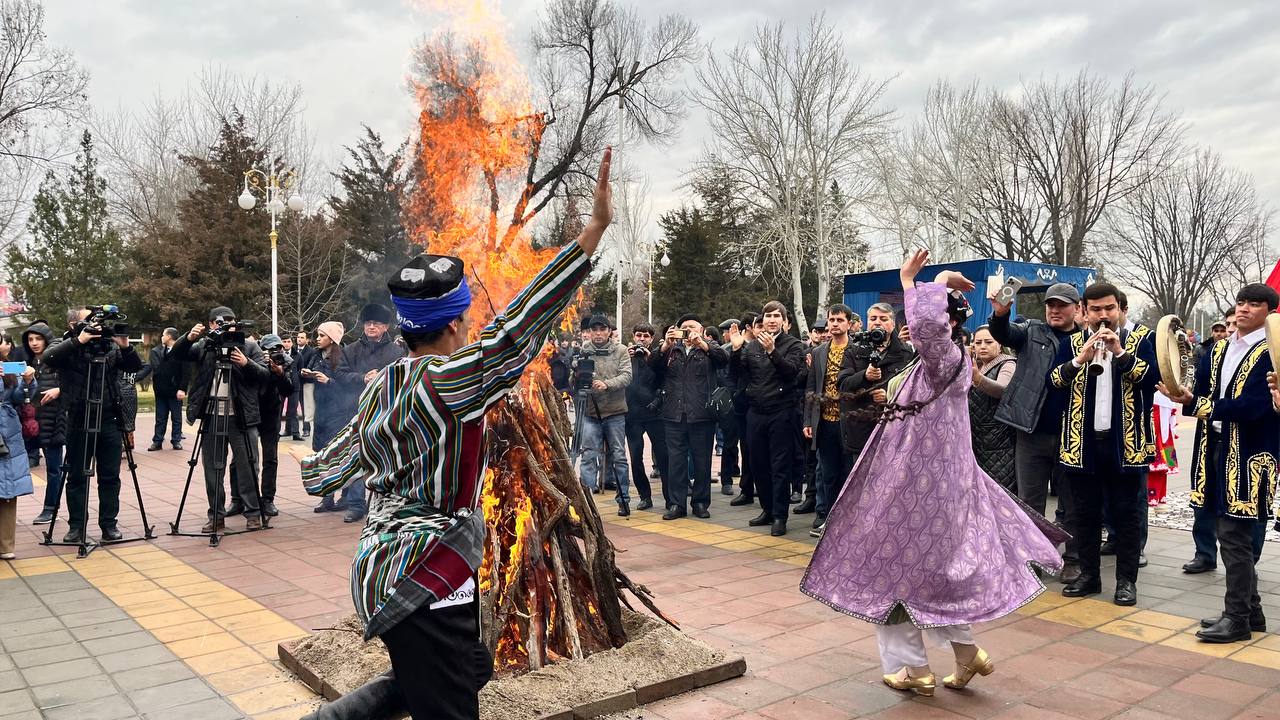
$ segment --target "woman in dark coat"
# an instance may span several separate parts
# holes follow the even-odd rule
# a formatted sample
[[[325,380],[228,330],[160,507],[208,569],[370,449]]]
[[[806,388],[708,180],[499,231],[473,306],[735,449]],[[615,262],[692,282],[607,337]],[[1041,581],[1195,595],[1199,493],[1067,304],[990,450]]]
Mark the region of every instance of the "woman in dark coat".
[[[316,351],[309,357],[309,366],[301,371],[302,375],[313,380],[315,384],[315,405],[312,440],[313,450],[318,451],[326,446],[354,417],[359,396],[346,386],[333,380],[342,361],[341,341],[345,329],[340,322],[330,321],[319,325],[316,334]],[[339,502],[335,503],[332,494],[324,496],[320,504],[314,508],[314,512],[331,512],[344,509],[343,502],[348,491],[344,490]]]
[[[972,386],[969,391],[969,410],[973,451],[980,467],[991,477],[1012,493],[1016,493],[1014,429],[995,418],[995,413],[1005,389],[1013,377],[1016,367],[1016,359],[1004,352],[987,327],[983,326],[976,331],[970,346],[974,361]]]
[[[50,523],[60,504],[64,479],[63,466],[66,437],[66,412],[61,398],[58,371],[43,361],[45,352],[53,342],[52,329],[45,322],[36,322],[27,328],[22,337],[28,364],[35,372],[35,379],[40,391],[31,399],[36,406],[36,419],[40,430],[34,441],[35,453],[43,453],[46,467],[46,483],[42,511],[32,523],[37,525]]]

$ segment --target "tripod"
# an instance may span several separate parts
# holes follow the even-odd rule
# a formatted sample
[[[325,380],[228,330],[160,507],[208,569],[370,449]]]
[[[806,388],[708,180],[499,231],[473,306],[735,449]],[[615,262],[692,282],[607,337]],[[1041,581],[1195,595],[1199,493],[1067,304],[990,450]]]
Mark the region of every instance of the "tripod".
[[[208,384],[204,410],[201,415],[196,438],[189,461],[189,469],[176,518],[170,525],[169,535],[196,537],[208,536],[210,548],[219,546],[222,536],[252,532],[269,527],[269,518],[263,510],[259,486],[256,448],[248,430],[237,426],[233,399],[237,396],[230,358],[230,345],[214,345],[212,341],[207,341],[206,352],[217,352],[213,373]],[[229,531],[224,528],[225,516],[223,490],[223,478],[226,471],[228,450],[232,432],[237,433],[249,455],[250,478],[261,522],[260,528]],[[201,456],[202,445],[207,441],[214,443],[213,466],[218,477],[214,492],[210,532],[181,532],[180,524],[195,470]]]
[[[93,344],[85,396],[79,415],[84,418],[86,438],[80,460],[85,485],[82,515],[84,522],[78,543],[57,542],[53,540],[57,518],[56,508],[41,545],[78,546],[77,557],[85,558],[100,544],[107,545],[152,539],[154,527],[148,523],[136,470],[137,466],[130,443],[124,440],[125,435],[123,414],[118,386],[108,382],[107,356],[109,351],[99,346],[100,340]],[[116,425],[115,431],[120,434],[144,529],[144,536],[94,542],[89,539],[87,530],[91,481],[95,474],[99,438],[103,431],[103,408],[108,401],[115,417]],[[60,498],[67,493],[71,482],[69,476],[64,483]]]

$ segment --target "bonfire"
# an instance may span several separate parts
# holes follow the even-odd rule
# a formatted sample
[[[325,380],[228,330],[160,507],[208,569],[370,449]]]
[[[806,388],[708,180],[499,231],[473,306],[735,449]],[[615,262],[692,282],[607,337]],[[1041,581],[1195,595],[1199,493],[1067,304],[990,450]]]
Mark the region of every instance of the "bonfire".
[[[482,500],[489,540],[480,574],[482,631],[500,672],[521,673],[563,658],[576,659],[626,643],[621,590],[625,588],[661,618],[648,593],[619,571],[592,496],[583,491],[568,455],[569,422],[560,396],[550,385],[547,365],[541,358],[531,366],[519,388],[488,414],[488,468]],[[472,308],[474,334],[553,257],[557,250],[532,248],[528,225],[545,203],[545,187],[533,179],[547,119],[532,108],[519,66],[495,23],[475,23],[481,35],[462,41],[451,35],[436,36],[419,50],[415,89],[421,112],[417,149],[418,179],[406,211],[410,235],[429,252],[461,256],[481,289]]]

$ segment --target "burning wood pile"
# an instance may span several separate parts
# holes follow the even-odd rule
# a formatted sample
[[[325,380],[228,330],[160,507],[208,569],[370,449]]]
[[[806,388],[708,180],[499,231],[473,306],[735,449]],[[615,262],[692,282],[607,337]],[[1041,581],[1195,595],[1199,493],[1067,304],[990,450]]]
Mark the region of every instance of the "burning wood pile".
[[[484,562],[480,571],[482,631],[500,673],[534,670],[563,658],[576,659],[626,643],[621,606],[631,607],[620,591],[626,588],[661,618],[646,589],[631,582],[615,565],[615,556],[591,494],[583,490],[568,454],[568,421],[563,404],[544,374],[530,375],[521,388],[489,414],[489,469],[482,501],[489,532]]]

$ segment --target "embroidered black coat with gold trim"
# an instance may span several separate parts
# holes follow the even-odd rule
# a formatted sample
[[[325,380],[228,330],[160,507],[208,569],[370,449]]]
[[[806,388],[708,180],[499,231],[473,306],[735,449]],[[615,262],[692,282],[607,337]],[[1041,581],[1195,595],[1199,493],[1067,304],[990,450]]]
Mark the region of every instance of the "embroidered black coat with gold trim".
[[[1112,437],[1116,454],[1124,470],[1146,471],[1155,453],[1152,407],[1155,385],[1159,380],[1152,331],[1139,323],[1132,331],[1120,333],[1126,353],[1112,362],[1112,371],[1116,381],[1112,395]],[[1059,462],[1070,470],[1092,471],[1095,463],[1093,456],[1097,449],[1097,443],[1085,440],[1093,434],[1093,398],[1096,391],[1096,378],[1084,368],[1076,368],[1072,362],[1088,341],[1087,333],[1077,333],[1061,342],[1057,366],[1049,373],[1052,387],[1066,392],[1066,404],[1060,436]]]
[[[1198,418],[1193,457],[1191,505],[1198,508],[1206,507],[1208,447],[1208,432],[1213,421],[1222,422],[1222,451],[1216,467],[1213,511],[1233,518],[1266,520],[1276,492],[1277,460],[1280,455],[1280,417],[1273,411],[1265,374],[1273,370],[1265,339],[1249,348],[1221,398],[1218,397],[1229,339],[1217,341],[1201,358],[1197,369],[1193,403],[1184,406],[1184,414]]]

